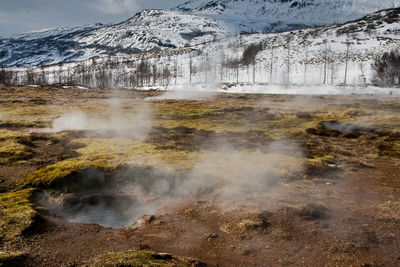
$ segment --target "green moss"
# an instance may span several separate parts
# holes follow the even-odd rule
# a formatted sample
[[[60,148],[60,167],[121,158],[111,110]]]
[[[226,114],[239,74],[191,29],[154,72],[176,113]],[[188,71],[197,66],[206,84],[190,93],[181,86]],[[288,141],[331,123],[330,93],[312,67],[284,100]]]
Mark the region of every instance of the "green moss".
[[[0,239],[7,240],[11,240],[17,237],[32,225],[33,222],[38,213],[31,201],[32,196],[35,190],[36,189],[27,189],[21,191],[10,193],[6,193],[0,194]]]
[[[73,173],[89,167],[96,167],[102,169],[107,169],[112,167],[103,162],[99,161],[88,162],[81,160],[72,159],[59,162],[41,169],[30,174],[21,179],[20,184],[23,187],[27,187],[29,186],[43,188],[47,188],[53,186],[54,184],[58,184],[62,183],[62,179]]]
[[[141,250],[135,249],[124,252],[116,253],[111,253],[100,257],[95,260],[92,266],[97,267],[127,266],[137,267],[142,266],[151,267],[155,266],[160,267],[187,266],[193,266],[191,262],[185,260],[173,258],[169,259],[158,259],[154,251],[148,250]]]

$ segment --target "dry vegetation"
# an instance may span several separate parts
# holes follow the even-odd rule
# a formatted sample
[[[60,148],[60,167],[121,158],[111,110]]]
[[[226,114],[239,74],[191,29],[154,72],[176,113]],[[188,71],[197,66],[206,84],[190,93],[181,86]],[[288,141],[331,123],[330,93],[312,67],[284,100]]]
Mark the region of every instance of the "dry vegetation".
[[[399,196],[400,176],[400,99],[366,96],[317,96],[239,95],[220,94],[205,100],[143,100],[162,93],[158,92],[118,91],[101,91],[55,88],[6,87],[0,86],[0,259],[0,264],[47,265],[144,266],[201,266],[200,262],[180,259],[167,255],[163,258],[149,249],[184,257],[197,258],[211,266],[254,265],[341,265],[366,266],[383,265],[394,266],[400,264],[400,207]],[[155,214],[130,227],[114,229],[87,224],[75,224],[35,206],[32,197],[36,191],[46,192],[56,199],[74,193],[72,185],[82,185],[85,175],[79,175],[93,169],[107,177],[133,166],[160,167],[173,170],[177,177],[189,177],[195,171],[213,169],[217,184],[234,182],[241,195],[231,195],[224,186],[170,202],[165,202]],[[51,130],[53,120],[77,109],[103,123],[106,117],[106,128],[71,129],[57,133]],[[130,115],[138,113],[143,104],[151,115],[138,136]],[[268,163],[268,175],[277,178],[255,187],[246,181],[251,181],[255,169],[263,169]],[[125,118],[116,128],[110,112]],[[107,100],[118,99],[117,109]],[[225,169],[215,172],[221,162]],[[68,245],[61,240],[71,240]]]

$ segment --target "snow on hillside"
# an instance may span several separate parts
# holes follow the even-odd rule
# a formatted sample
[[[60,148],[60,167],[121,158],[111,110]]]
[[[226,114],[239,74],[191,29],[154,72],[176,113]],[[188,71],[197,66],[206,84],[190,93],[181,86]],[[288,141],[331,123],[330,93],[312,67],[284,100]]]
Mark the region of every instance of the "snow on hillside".
[[[105,26],[104,24],[98,23],[99,24],[94,24],[86,25],[79,27],[65,27],[45,29],[34,31],[19,34],[12,36],[13,39],[22,41],[42,39],[45,38],[54,38],[59,37],[57,38],[65,39],[71,36],[72,35],[79,33],[79,34],[86,33],[89,31]]]
[[[229,24],[234,25],[241,31],[259,31],[270,32],[286,30],[290,30],[307,26],[325,25],[336,23],[341,23],[356,19],[379,10],[398,7],[400,6],[400,0],[383,0],[379,1],[375,0],[248,0],[244,1],[232,0],[191,0],[177,7],[176,10],[192,14],[200,14],[224,21]]]
[[[193,0],[183,4],[172,10],[146,10],[121,23],[109,25],[91,25],[82,27],[53,29],[27,33],[4,39],[0,39],[0,65],[10,66],[47,66],[55,64],[87,59],[93,57],[107,55],[129,55],[142,52],[183,47],[235,35],[241,32],[277,32],[345,21],[363,16],[379,9],[395,7],[400,6],[400,0],[254,0]]]
[[[0,39],[0,65],[11,66],[35,66],[56,64],[62,62],[68,62],[81,59],[85,52],[93,49],[89,47],[82,48],[82,47],[72,39],[77,36],[84,36],[90,32],[98,28],[104,27],[104,24],[95,24],[81,27],[77,27],[48,29],[20,34],[6,39]],[[102,54],[101,51],[95,51],[95,54]]]
[[[76,42],[87,45],[98,45],[110,47],[116,47],[136,49],[143,51],[150,51],[157,50],[161,48],[176,48],[211,41],[218,36],[221,37],[230,33],[230,29],[225,25],[214,20],[205,17],[189,15],[174,11],[158,10],[146,10],[137,14],[132,18],[122,23],[98,29],[85,36],[78,36],[75,40]]]
[[[207,43],[202,43],[185,48],[169,49],[140,54],[99,57],[88,60],[28,71],[24,69],[19,73],[18,82],[31,84],[36,83],[67,83],[96,88],[123,88],[160,89],[239,92],[285,92],[298,92],[294,88],[313,88],[318,91],[322,88],[335,92],[347,91],[356,93],[363,92],[378,92],[374,88],[369,91],[364,87],[372,82],[373,76],[371,65],[374,58],[383,53],[400,47],[400,8],[377,12],[358,20],[340,25],[322,27],[282,33],[266,34],[259,33],[231,37]],[[247,64],[243,61],[244,51],[251,46],[257,47],[254,61]],[[360,86],[365,89],[355,89],[351,86]],[[388,93],[392,89],[381,92]],[[32,74],[36,74],[35,80]]]
[[[22,34],[9,39],[0,39],[0,64],[8,66],[43,66],[86,59],[96,56],[122,54],[133,54],[141,52],[180,47],[210,41],[214,39],[234,34],[235,32],[230,26],[216,20],[201,16],[197,16],[174,11],[160,10],[146,10],[137,14],[132,18],[118,24],[77,28],[61,28]]]

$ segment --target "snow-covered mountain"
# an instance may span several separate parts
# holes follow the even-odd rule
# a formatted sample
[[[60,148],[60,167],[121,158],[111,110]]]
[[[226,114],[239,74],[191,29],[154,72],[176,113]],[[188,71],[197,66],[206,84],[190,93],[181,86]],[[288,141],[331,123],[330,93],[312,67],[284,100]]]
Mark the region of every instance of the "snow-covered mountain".
[[[400,0],[232,0],[193,0],[180,5],[172,10],[146,10],[123,22],[116,24],[103,25],[99,24],[73,28],[60,28],[27,33],[8,38],[0,39],[0,65],[11,66],[45,66],[60,63],[86,59],[97,56],[108,55],[126,55],[163,49],[184,47],[223,38],[234,35],[240,32],[277,32],[326,24],[338,23],[358,18],[377,10],[400,6]]]
[[[6,39],[0,39],[0,65],[11,66],[43,66],[89,58],[103,55],[132,54],[169,48],[177,48],[209,41],[226,36],[236,33],[226,24],[204,16],[198,16],[170,10],[144,10],[133,17],[121,23],[109,25],[93,25],[75,28],[60,28],[27,33],[19,35]]]
[[[374,76],[372,65],[376,57],[400,47],[400,7],[376,12],[357,20],[338,25],[311,28],[280,33],[256,33],[230,37],[183,48],[174,48],[151,52],[127,55],[103,56],[85,60],[29,70],[25,69],[15,69],[15,73],[8,75],[11,84],[67,84],[95,88],[158,88],[188,90],[226,90],[230,92],[268,92],[272,88],[276,88],[279,92],[292,85],[304,87],[316,86],[333,88],[337,85],[365,86],[373,82]]]
[[[222,20],[235,26],[242,31],[258,31],[271,32],[283,30],[288,30],[308,26],[324,25],[344,22],[356,19],[379,10],[398,7],[400,4],[400,0],[244,0],[190,0],[174,9],[191,14],[201,15],[206,15],[219,20]]]

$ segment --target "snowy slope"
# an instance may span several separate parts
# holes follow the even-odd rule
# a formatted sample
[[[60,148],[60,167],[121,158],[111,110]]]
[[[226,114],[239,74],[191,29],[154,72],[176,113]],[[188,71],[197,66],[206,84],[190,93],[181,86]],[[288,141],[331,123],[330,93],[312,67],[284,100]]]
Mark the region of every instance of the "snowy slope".
[[[183,4],[172,10],[146,10],[123,22],[111,25],[104,25],[100,24],[74,28],[62,28],[46,30],[17,35],[12,38],[0,39],[0,65],[11,66],[46,66],[54,64],[76,61],[104,55],[129,55],[141,52],[184,47],[236,35],[239,32],[278,32],[319,25],[347,21],[383,8],[388,8],[400,5],[400,0],[233,0],[193,0]]]
[[[86,36],[79,36],[75,38],[76,42],[87,45],[100,45],[110,47],[117,47],[135,49],[142,51],[147,51],[158,50],[162,48],[175,48],[210,41],[217,37],[220,37],[231,33],[229,27],[212,19],[205,17],[186,14],[174,11],[160,10],[146,10],[137,14],[132,18],[119,24],[113,25],[95,30]]]
[[[48,29],[16,35],[11,38],[3,39],[0,38],[0,64],[8,66],[17,66],[22,65],[29,66],[48,65],[63,62],[73,61],[81,58],[82,53],[80,45],[72,39],[76,36],[83,36],[95,29],[104,27],[103,23],[102,24],[88,25],[81,27],[77,27]]]
[[[108,56],[34,70],[40,83],[43,76],[50,83],[71,83],[96,88],[159,88],[185,90],[203,90],[237,92],[273,92],[296,86],[319,88],[333,88],[338,85],[363,86],[372,82],[374,77],[371,66],[374,58],[382,53],[400,48],[400,7],[377,12],[355,21],[342,24],[273,34],[259,33],[231,37],[207,43],[201,43],[185,48],[166,49],[161,51],[128,55]],[[242,60],[243,53],[250,45],[258,45],[259,49],[252,64],[244,64]],[[24,68],[19,75],[19,82],[30,84]]]
[[[244,1],[238,0],[191,0],[177,7],[176,10],[192,14],[200,15],[200,14],[219,19],[237,27],[240,31],[257,31],[272,32],[286,30],[290,30],[307,26],[324,25],[336,23],[340,23],[356,19],[379,10],[398,7],[400,4],[400,0],[248,0]]]
[[[0,39],[0,65],[13,66],[42,66],[85,59],[102,55],[129,54],[170,48],[183,47],[189,45],[209,41],[236,33],[230,26],[216,20],[206,17],[193,15],[175,11],[161,10],[146,10],[137,14],[132,18],[118,24],[110,25],[97,25],[78,28],[61,28],[21,34],[9,39]]]

